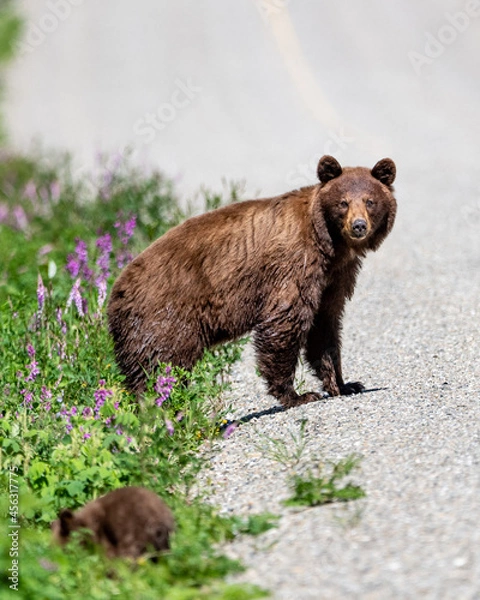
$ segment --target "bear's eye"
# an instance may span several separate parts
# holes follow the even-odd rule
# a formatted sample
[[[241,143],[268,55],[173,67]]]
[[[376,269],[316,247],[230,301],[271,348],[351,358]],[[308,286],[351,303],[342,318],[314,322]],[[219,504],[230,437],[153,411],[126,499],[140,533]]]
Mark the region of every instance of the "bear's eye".
[[[365,203],[366,207],[369,208],[373,208],[374,204],[374,201],[370,199],[367,199]]]
[[[345,200],[341,200],[339,204],[340,208],[345,209],[349,208],[347,207],[349,206],[347,201]]]

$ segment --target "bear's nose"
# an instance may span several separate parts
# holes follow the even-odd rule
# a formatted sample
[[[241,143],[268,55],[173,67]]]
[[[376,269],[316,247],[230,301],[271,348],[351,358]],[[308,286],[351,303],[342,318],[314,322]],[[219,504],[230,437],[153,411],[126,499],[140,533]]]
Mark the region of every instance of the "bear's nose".
[[[355,219],[352,224],[352,230],[353,234],[357,237],[361,237],[365,236],[367,229],[367,223],[364,219],[358,218],[360,219]]]

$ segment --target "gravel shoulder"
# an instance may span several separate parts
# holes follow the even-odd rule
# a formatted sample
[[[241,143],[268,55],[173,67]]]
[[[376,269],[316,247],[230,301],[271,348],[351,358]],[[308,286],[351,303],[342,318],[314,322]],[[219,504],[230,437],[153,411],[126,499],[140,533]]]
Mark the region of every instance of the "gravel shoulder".
[[[223,441],[201,483],[222,511],[244,514],[266,511],[281,515],[278,527],[256,538],[246,537],[231,544],[227,552],[243,561],[248,570],[236,579],[253,582],[270,589],[275,599],[402,598],[480,598],[480,364],[479,360],[480,320],[479,241],[471,222],[461,214],[449,215],[452,199],[447,190],[433,198],[429,192],[432,182],[424,181],[420,191],[411,172],[408,185],[396,191],[402,212],[391,238],[376,254],[367,257],[354,298],[347,308],[344,330],[344,370],[348,379],[361,379],[369,389],[382,388],[354,397],[331,398],[284,412],[268,411],[277,404],[265,391],[262,380],[256,375],[253,349],[248,346],[233,373],[233,387],[226,400],[231,406],[231,419],[261,413],[238,428],[231,437]],[[280,504],[289,495],[288,476],[290,468],[275,460],[265,450],[265,438],[282,439],[293,448],[292,436],[298,436],[302,420],[306,420],[305,448],[299,464],[313,464],[315,457],[337,460],[355,452],[364,456],[356,479],[367,493],[367,498],[355,502],[297,510]],[[301,384],[318,390],[315,379],[300,369]],[[425,202],[415,204],[410,194],[423,195]]]

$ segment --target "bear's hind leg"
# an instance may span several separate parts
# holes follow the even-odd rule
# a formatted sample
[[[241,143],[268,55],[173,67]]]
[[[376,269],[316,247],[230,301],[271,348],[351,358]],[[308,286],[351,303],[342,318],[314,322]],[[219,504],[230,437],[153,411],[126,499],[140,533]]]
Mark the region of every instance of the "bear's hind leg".
[[[284,409],[319,400],[325,397],[320,393],[311,392],[300,395],[295,391],[294,384],[295,372],[300,350],[300,346],[297,339],[291,335],[280,337],[279,332],[272,332],[271,328],[261,330],[257,328],[255,339],[258,366],[261,374],[266,380],[269,393],[279,400]]]

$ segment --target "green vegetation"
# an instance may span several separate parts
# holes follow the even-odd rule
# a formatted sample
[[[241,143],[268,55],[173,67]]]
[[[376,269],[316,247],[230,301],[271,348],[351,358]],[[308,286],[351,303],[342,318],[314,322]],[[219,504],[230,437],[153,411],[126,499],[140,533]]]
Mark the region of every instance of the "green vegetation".
[[[295,474],[291,478],[291,483],[294,493],[292,497],[284,502],[287,506],[316,506],[336,502],[346,502],[364,497],[365,493],[361,487],[349,482],[340,487],[339,482],[353,472],[359,465],[361,458],[351,454],[346,458],[335,463],[318,464],[315,470],[309,469],[306,475]]]
[[[273,461],[279,463],[290,470],[294,470],[300,465],[307,445],[306,428],[308,422],[307,419],[302,419],[297,433],[291,429],[287,430],[286,440],[279,438],[270,437],[258,432],[258,440],[256,445],[259,450]]]
[[[116,367],[104,312],[109,288],[122,267],[136,252],[185,217],[169,183],[159,174],[134,171],[119,160],[114,167],[99,166],[99,175],[92,180],[73,181],[67,159],[58,166],[47,166],[40,160],[7,155],[0,162],[0,391],[3,400],[0,413],[1,520],[6,526],[20,524],[19,573],[18,591],[9,588],[8,569],[12,563],[12,538],[2,537],[0,547],[2,597],[30,598],[202,598],[247,599],[265,595],[256,587],[226,585],[221,579],[243,567],[221,554],[217,545],[241,533],[257,534],[274,525],[271,516],[225,518],[191,491],[202,462],[199,447],[217,438],[223,416],[220,398],[226,386],[224,375],[240,354],[240,344],[230,344],[207,354],[190,374],[163,364],[149,380],[148,391],[139,399],[125,390],[122,376]],[[144,485],[160,494],[173,509],[177,523],[171,550],[156,565],[146,561],[106,561],[102,556],[73,545],[65,552],[52,545],[49,525],[61,507],[76,508],[111,489],[127,485]],[[19,515],[9,513],[11,493],[19,495]]]
[[[301,419],[297,432],[291,429],[284,433],[284,439],[266,436],[258,432],[257,448],[266,456],[285,467],[289,472],[288,478],[289,484],[293,491],[293,496],[282,503],[288,506],[315,506],[337,502],[346,502],[364,497],[365,493],[361,487],[348,482],[341,487],[339,482],[358,468],[362,458],[354,454],[336,462],[330,461],[324,461],[314,457],[304,457],[305,452],[310,441],[307,435],[307,419]]]

